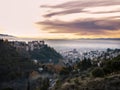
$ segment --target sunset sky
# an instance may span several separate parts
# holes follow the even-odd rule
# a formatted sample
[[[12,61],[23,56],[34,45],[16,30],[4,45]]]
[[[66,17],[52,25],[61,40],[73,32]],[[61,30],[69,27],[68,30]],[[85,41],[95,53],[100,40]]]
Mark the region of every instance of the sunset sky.
[[[7,34],[25,38],[33,38],[52,39],[66,39],[87,38],[120,38],[120,0],[0,0],[0,33],[3,34]]]

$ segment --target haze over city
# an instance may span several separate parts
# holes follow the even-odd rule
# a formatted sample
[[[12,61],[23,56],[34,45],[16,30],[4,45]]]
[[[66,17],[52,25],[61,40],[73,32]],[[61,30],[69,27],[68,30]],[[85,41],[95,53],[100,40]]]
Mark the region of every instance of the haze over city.
[[[23,38],[33,38],[52,39],[68,39],[89,38],[120,38],[120,0],[0,0],[0,33],[3,34],[7,34]]]
[[[0,90],[120,90],[120,0],[0,0]]]

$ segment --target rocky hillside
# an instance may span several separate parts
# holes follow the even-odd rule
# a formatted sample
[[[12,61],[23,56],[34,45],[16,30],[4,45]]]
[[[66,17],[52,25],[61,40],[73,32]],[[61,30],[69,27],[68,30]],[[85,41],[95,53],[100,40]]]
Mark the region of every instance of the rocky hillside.
[[[104,78],[83,78],[85,79],[81,78],[75,78],[65,81],[63,84],[63,81],[61,86],[60,84],[60,80],[58,83],[57,81],[57,86],[53,89],[51,90],[120,90],[120,74],[115,74],[117,75],[108,76]]]
[[[118,56],[110,60],[104,60],[102,65],[100,66],[102,67],[92,66],[92,65],[88,68],[84,70],[83,69],[79,72],[76,72],[76,68],[79,69],[81,69],[82,68],[81,64],[78,66],[81,66],[81,67],[75,67],[77,66],[64,68],[63,69],[60,74],[61,74],[59,79],[57,81],[55,85],[51,90],[120,90],[120,55],[118,55]]]

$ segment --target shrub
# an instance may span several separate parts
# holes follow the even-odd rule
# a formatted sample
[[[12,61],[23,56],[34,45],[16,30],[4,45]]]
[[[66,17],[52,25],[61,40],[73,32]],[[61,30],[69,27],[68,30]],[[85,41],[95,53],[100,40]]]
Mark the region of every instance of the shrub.
[[[95,68],[92,72],[92,76],[97,77],[103,77],[104,76],[104,72],[102,68]]]

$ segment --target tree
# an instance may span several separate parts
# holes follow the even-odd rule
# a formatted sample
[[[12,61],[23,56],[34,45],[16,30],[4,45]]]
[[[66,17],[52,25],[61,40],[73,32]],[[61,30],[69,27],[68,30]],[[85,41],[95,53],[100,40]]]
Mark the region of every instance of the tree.
[[[15,47],[14,47],[8,42],[3,41],[5,40],[0,40],[0,82],[7,81],[15,80],[16,79],[26,77],[26,74],[31,71],[35,69],[36,69],[37,66],[33,64],[33,63],[29,58],[25,58],[21,56],[17,50],[16,51]]]
[[[118,56],[111,60],[105,62],[103,69],[105,73],[105,74],[109,74],[113,72],[117,72],[120,71],[120,55],[118,55]]]
[[[91,61],[90,59],[83,58],[85,59],[83,60],[77,64],[77,67],[81,69],[79,70],[85,70],[91,67],[92,66]]]

